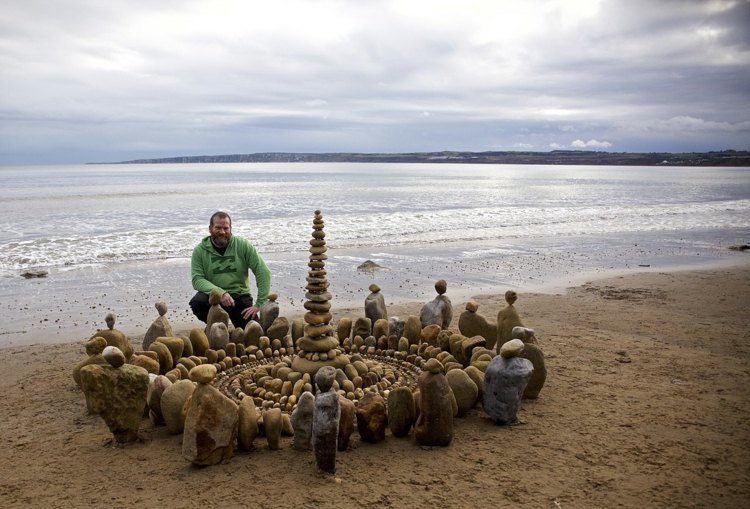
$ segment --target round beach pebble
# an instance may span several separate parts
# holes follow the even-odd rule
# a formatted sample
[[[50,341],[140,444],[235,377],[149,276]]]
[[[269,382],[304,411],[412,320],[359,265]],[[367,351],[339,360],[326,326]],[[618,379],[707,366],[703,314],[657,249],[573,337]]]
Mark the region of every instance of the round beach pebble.
[[[106,339],[100,336],[95,336],[88,340],[85,347],[86,354],[90,356],[102,353],[105,348],[107,347],[107,343]]]
[[[438,360],[434,358],[430,358],[424,365],[424,370],[433,373],[439,373],[443,371],[443,365]]]
[[[524,348],[524,343],[519,339],[514,339],[507,342],[502,345],[500,351],[500,355],[505,358],[509,358],[518,356],[522,352]]]
[[[118,368],[122,366],[126,361],[125,355],[119,348],[112,346],[108,346],[103,349],[102,354],[103,358],[112,366]]]
[[[211,382],[216,375],[217,371],[216,367],[212,364],[202,364],[191,369],[189,373],[190,380],[199,383],[207,384]]]

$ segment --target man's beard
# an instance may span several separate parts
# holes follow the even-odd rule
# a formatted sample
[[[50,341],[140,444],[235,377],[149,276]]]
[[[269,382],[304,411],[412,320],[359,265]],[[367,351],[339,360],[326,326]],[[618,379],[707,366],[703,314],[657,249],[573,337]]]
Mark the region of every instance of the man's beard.
[[[228,244],[229,241],[231,237],[231,235],[226,237],[222,236],[211,236],[212,243],[217,247],[220,248],[225,248]]]

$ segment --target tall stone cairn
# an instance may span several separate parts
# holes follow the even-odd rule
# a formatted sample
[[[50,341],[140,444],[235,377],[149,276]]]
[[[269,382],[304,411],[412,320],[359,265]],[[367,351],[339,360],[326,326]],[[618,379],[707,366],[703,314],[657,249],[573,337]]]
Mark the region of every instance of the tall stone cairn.
[[[312,239],[309,241],[310,245],[309,269],[308,273],[304,307],[307,311],[304,317],[304,336],[298,339],[296,345],[297,355],[292,362],[292,370],[313,375],[323,366],[331,366],[335,368],[342,368],[349,363],[349,359],[340,348],[339,340],[332,333],[334,329],[330,322],[332,318],[330,301],[332,297],[328,289],[329,283],[326,277],[325,263],[327,259],[324,226],[324,222],[320,209],[314,212]]]

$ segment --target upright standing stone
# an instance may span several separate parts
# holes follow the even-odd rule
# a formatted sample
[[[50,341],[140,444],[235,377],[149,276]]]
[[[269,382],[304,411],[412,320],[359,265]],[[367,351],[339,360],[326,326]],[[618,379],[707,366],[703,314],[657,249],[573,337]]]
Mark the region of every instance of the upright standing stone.
[[[517,356],[523,349],[523,343],[516,339],[501,346],[500,354],[491,360],[485,372],[483,402],[484,410],[496,424],[512,424],[518,421],[517,414],[525,388],[533,372],[533,366],[531,361]],[[519,342],[521,347],[512,343]]]
[[[263,419],[264,429],[269,448],[272,450],[278,450],[280,447],[280,441],[283,423],[282,420],[282,413],[280,408],[269,408],[263,414]]]
[[[339,394],[340,412],[337,449],[342,452],[347,450],[350,443],[350,439],[355,427],[356,417],[356,409],[354,403],[350,400]]]
[[[168,431],[172,434],[183,433],[186,415],[186,404],[194,391],[196,385],[191,380],[183,379],[165,388],[162,394],[160,402],[160,407],[163,418]]]
[[[386,407],[385,400],[379,394],[371,392],[367,392],[359,402],[356,408],[357,428],[362,440],[371,443],[376,443],[384,440],[387,422]]]
[[[464,415],[476,405],[479,392],[476,385],[465,371],[461,369],[452,369],[445,374],[446,378],[457,402],[457,415],[460,417]]]
[[[330,366],[324,366],[319,369],[315,376],[315,381],[319,391],[315,399],[312,433],[312,444],[317,466],[320,470],[329,473],[335,473],[338,433],[341,409],[338,394],[331,390],[335,375],[335,369]]]
[[[260,314],[259,322],[264,332],[268,335],[268,329],[274,321],[279,315],[279,305],[276,301],[279,296],[275,293],[269,293],[267,301],[261,305],[259,314]]]
[[[532,363],[533,369],[533,373],[524,389],[523,398],[528,399],[536,399],[545,383],[547,374],[545,359],[542,351],[536,344],[530,343],[525,343],[523,351],[518,356],[527,359]]]
[[[258,347],[260,346],[260,339],[264,334],[264,330],[258,322],[254,321],[251,321],[246,325],[243,340],[245,347],[253,346]]]
[[[206,350],[210,348],[209,340],[204,330],[198,327],[191,329],[189,336],[190,341],[192,345],[193,354],[197,356],[204,356]]]
[[[315,398],[311,392],[305,391],[300,397],[294,410],[291,415],[291,422],[294,432],[292,447],[297,450],[310,450],[311,446],[312,425],[315,401]]]
[[[201,465],[213,465],[228,460],[232,457],[237,438],[239,418],[237,405],[231,400],[210,384],[216,374],[216,368],[212,365],[200,365],[190,370],[190,379],[199,384],[189,400],[184,429],[182,451],[183,457],[194,464]]]
[[[256,408],[252,397],[245,397],[241,399],[239,407],[238,448],[242,451],[246,451],[250,450],[254,447],[253,443],[259,432],[258,419]]]
[[[149,409],[149,417],[152,423],[156,425],[164,424],[164,420],[161,408],[161,399],[163,394],[167,387],[171,386],[172,382],[164,375],[160,375],[155,377],[149,384],[147,394],[147,402]]]
[[[222,322],[216,322],[211,325],[208,336],[210,348],[214,350],[218,350],[225,349],[229,341],[229,332],[226,324]]]
[[[397,437],[404,437],[408,435],[413,425],[416,418],[416,409],[413,395],[410,389],[406,387],[397,387],[389,392],[387,401],[388,413],[388,422],[392,434]]]
[[[419,316],[411,315],[407,317],[405,322],[403,331],[403,335],[408,341],[409,345],[419,344],[421,340],[422,325]]]
[[[513,304],[515,303],[518,297],[516,292],[512,290],[508,290],[505,294],[505,299],[508,305],[499,311],[497,317],[497,339],[496,348],[498,352],[501,346],[512,339],[512,332],[513,328],[519,326],[523,327],[523,324]]]
[[[415,428],[415,437],[418,444],[428,446],[446,446],[451,443],[453,435],[453,414],[454,414],[451,389],[442,371],[443,367],[438,360],[431,358],[424,365],[425,370],[418,377],[419,396],[420,400],[419,405],[420,413]]]
[[[215,323],[223,323],[228,329],[229,319],[229,314],[221,307],[221,299],[224,291],[217,287],[214,287],[209,294],[209,301],[210,307],[207,315],[205,331],[208,336],[210,337],[211,326]]]
[[[380,292],[380,287],[374,283],[369,286],[370,294],[366,297],[364,306],[365,308],[365,315],[373,324],[380,319],[388,319],[387,312],[384,296]]]

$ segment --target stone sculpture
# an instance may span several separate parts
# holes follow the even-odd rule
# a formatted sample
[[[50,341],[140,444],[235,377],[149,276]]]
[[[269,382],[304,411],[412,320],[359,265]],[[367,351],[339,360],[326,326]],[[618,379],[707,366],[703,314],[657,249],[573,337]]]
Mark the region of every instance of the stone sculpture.
[[[443,373],[443,366],[437,359],[431,358],[424,364],[424,370],[418,377],[419,395],[419,416],[415,428],[415,437],[418,444],[426,446],[446,446],[451,443],[453,436],[453,406],[451,389]]]
[[[333,327],[330,323],[332,318],[330,301],[332,297],[328,290],[329,284],[326,277],[325,262],[327,258],[323,217],[320,210],[316,210],[314,216],[312,238],[309,242],[310,246],[309,269],[307,279],[305,308],[308,312],[303,316],[306,324],[304,329],[305,335],[297,340],[297,354],[292,361],[292,368],[296,371],[313,375],[323,366],[332,366],[338,369],[348,364],[349,360],[339,347],[339,340],[332,335]]]
[[[135,441],[146,404],[146,396],[150,377],[144,368],[128,364],[112,365],[95,365],[87,365],[80,370],[81,380],[81,387],[86,398],[88,408],[94,413],[99,414],[107,425],[118,443],[127,443]],[[106,347],[114,349],[117,347]],[[119,364],[119,360],[114,363]]]
[[[388,319],[387,312],[384,296],[380,292],[380,287],[374,283],[369,286],[370,294],[366,297],[364,305],[365,309],[365,315],[373,324],[380,319]]]
[[[491,360],[485,372],[483,402],[484,410],[496,424],[513,424],[517,422],[517,414],[525,388],[533,372],[533,366],[530,360],[518,356],[525,349],[522,340],[515,339],[503,344],[500,349],[500,354]]]
[[[499,311],[497,317],[497,341],[495,346],[498,351],[501,346],[512,339],[512,332],[513,328],[518,326],[523,327],[521,320],[513,304],[515,303],[518,297],[516,292],[512,290],[508,290],[505,294],[505,299],[508,305]]]
[[[341,411],[339,399],[339,395],[331,389],[335,378],[335,369],[331,366],[322,366],[315,375],[315,381],[318,391],[315,400],[312,431],[312,444],[317,466],[322,472],[335,473],[336,467],[336,458],[340,416]]]
[[[152,323],[145,333],[142,343],[142,350],[148,350],[150,345],[159,337],[168,336],[173,336],[173,331],[171,325],[166,317],[166,314],[168,309],[166,303],[158,301],[155,306],[159,315]]]
[[[438,294],[435,299],[427,303],[423,306],[419,316],[422,327],[432,324],[437,324],[443,329],[447,329],[450,325],[453,314],[452,303],[445,293],[447,289],[447,284],[445,280],[440,280],[435,283],[435,289]]]

